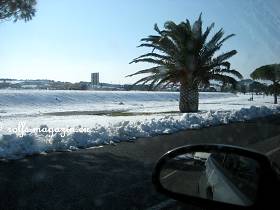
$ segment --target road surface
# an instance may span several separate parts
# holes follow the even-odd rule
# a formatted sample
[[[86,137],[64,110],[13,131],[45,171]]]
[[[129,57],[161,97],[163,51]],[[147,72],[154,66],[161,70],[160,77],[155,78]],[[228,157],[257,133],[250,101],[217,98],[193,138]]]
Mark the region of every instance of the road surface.
[[[6,161],[4,160],[0,162],[0,209],[99,209],[159,209],[168,202],[169,199],[157,193],[153,188],[151,181],[151,174],[154,166],[159,157],[169,150],[182,145],[204,143],[218,143],[238,145],[255,149],[267,154],[280,164],[280,116],[274,116],[274,117],[252,121],[244,123],[237,123],[194,130],[184,131],[169,135],[163,135],[150,138],[140,139],[134,142],[125,142],[117,144],[117,146],[110,145],[99,148],[69,152],[58,152],[45,155],[38,155],[15,161]]]

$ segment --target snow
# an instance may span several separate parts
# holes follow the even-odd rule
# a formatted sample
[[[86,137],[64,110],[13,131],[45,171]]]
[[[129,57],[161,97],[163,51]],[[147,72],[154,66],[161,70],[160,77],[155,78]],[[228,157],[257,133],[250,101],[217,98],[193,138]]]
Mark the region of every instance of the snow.
[[[0,158],[15,159],[36,153],[56,151],[70,151],[82,148],[88,148],[122,141],[133,140],[140,137],[147,137],[160,134],[176,132],[180,130],[198,128],[238,121],[242,121],[264,116],[280,113],[280,107],[272,104],[273,97],[254,96],[254,101],[248,101],[251,95],[237,95],[229,93],[200,93],[200,113],[192,113],[182,114],[178,112],[178,102],[179,94],[173,92],[101,91],[78,91],[14,90],[0,90]]]

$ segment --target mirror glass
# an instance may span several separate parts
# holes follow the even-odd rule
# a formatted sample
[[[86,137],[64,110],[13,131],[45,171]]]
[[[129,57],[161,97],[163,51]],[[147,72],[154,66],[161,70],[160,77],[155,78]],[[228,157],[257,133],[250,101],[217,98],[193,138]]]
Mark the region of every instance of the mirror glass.
[[[235,154],[228,153],[208,152],[201,152],[197,151],[197,152],[188,153],[176,156],[176,157],[169,160],[163,166],[160,172],[160,181],[163,187],[168,190],[177,193],[227,203],[245,206],[249,206],[255,203],[258,188],[259,178],[258,172],[260,167],[257,161],[253,159]]]

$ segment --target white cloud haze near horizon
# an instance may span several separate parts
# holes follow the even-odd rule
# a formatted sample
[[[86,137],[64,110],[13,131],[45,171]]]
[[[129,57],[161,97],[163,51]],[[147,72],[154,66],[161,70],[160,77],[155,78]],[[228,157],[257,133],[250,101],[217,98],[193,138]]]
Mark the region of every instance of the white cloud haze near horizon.
[[[90,81],[90,72],[99,72],[101,82],[120,83],[124,84],[136,81],[139,77],[126,78],[125,76],[150,65],[147,64],[128,64],[132,59],[150,50],[143,48],[137,48],[140,39],[152,34],[157,34],[153,29],[154,22],[162,28],[164,21],[171,20],[178,23],[188,18],[192,23],[198,16],[202,11],[203,25],[204,29],[214,21],[216,26],[210,35],[223,27],[226,35],[233,33],[237,35],[226,42],[220,52],[236,49],[239,53],[231,58],[232,68],[238,70],[247,78],[254,69],[260,66],[273,63],[280,63],[280,11],[280,1],[276,0],[261,1],[263,0],[232,1],[228,0],[222,1],[217,0],[209,1],[200,0],[196,1],[174,0],[137,1],[122,0],[118,1],[66,0],[57,1],[53,0],[44,1],[38,0],[36,16],[29,22],[4,22],[0,23],[0,35],[1,39],[0,60],[1,78],[28,79],[46,79],[75,82],[82,81]]]

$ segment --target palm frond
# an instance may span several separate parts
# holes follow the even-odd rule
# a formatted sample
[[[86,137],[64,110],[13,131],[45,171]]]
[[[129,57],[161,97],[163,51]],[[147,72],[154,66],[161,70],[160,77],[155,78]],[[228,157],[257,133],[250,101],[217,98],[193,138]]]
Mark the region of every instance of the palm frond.
[[[171,77],[169,76],[168,76],[164,78],[163,77],[161,81],[156,84],[153,88],[155,89],[159,87],[161,87],[159,86],[165,83],[172,83],[170,81]]]
[[[127,76],[131,76],[148,73],[152,74],[137,81],[136,84],[143,83],[156,88],[165,84],[176,83],[190,83],[198,85],[198,83],[209,84],[209,80],[218,80],[227,83],[236,84],[236,78],[242,78],[242,75],[238,71],[230,69],[231,65],[228,59],[237,53],[237,50],[233,50],[222,54],[214,58],[215,53],[220,49],[225,41],[234,36],[234,33],[224,37],[224,32],[222,28],[212,36],[212,38],[208,41],[208,37],[215,23],[213,23],[202,33],[202,19],[201,14],[191,27],[191,25],[188,19],[185,21],[178,24],[172,21],[166,21],[162,30],[155,23],[154,28],[158,35],[151,35],[145,38],[141,39],[142,43],[137,47],[145,47],[152,48],[152,52],[144,54],[134,59],[129,63],[145,62],[155,64],[155,67],[148,69],[142,70]]]
[[[210,32],[214,26],[214,23],[213,23],[208,27],[207,28],[203,35],[202,36],[202,41],[201,39],[202,43],[206,43],[205,42]]]
[[[239,79],[243,79],[243,78],[242,74],[237,71],[232,69],[233,70],[226,69],[222,69],[217,71],[216,72],[216,73],[225,74],[229,74],[234,76],[238,78]]]
[[[162,60],[168,60],[173,58],[170,56],[163,55],[155,53],[149,53],[142,55],[132,60],[137,60],[141,58],[149,57],[153,57],[158,58]]]
[[[236,80],[232,77],[224,75],[218,74],[212,74],[209,76],[209,80],[213,80],[218,81],[229,84],[233,84],[231,85],[236,86],[237,82],[237,80]]]
[[[154,30],[160,34],[161,35],[162,35],[162,31],[160,30],[157,24],[154,24]]]
[[[153,42],[151,43],[156,42],[162,38],[162,36],[151,35],[145,38],[143,38],[139,41],[149,42]]]
[[[191,29],[189,29],[187,24],[183,22],[178,25],[171,21],[167,21],[164,26],[166,30],[164,31],[164,35],[170,38],[180,51],[186,44],[187,40],[189,40],[191,36]]]
[[[143,62],[156,64],[159,65],[163,65],[167,64],[163,61],[165,60],[159,60],[151,58],[143,58],[141,59],[134,59],[134,60],[130,62],[130,64],[133,63]]]
[[[156,75],[149,75],[151,76],[147,76],[143,78],[142,78],[135,82],[132,86],[134,86],[141,83],[143,85],[144,85],[149,82],[153,80],[159,76]]]
[[[218,63],[220,63],[228,59],[234,55],[238,53],[237,52],[236,50],[232,50],[232,51],[227,52],[220,55],[213,59],[215,63],[215,61]]]
[[[213,60],[212,63],[211,61],[207,67],[210,69],[213,69],[219,67],[225,67],[226,69],[230,69],[231,64],[229,64],[231,63],[227,61],[219,62],[217,60]]]
[[[157,48],[158,46],[154,44],[150,43],[143,43],[137,46],[138,47],[146,47]]]
[[[220,45],[221,44],[230,38],[234,36],[235,36],[235,34],[231,34],[227,36],[218,43]]]
[[[192,28],[192,33],[194,38],[197,39],[201,38],[202,32],[202,21],[201,19],[202,13],[200,13],[198,20],[195,21]]]
[[[217,44],[222,37],[223,37],[224,33],[223,29],[220,29],[212,38],[208,43],[206,43],[205,47],[206,49],[211,48],[216,45],[217,45]]]
[[[138,71],[135,73],[128,75],[125,76],[128,77],[129,77],[141,74],[144,74],[149,73],[154,74],[159,73],[160,69],[159,71],[159,66],[155,66],[157,67],[153,67],[151,68]]]

